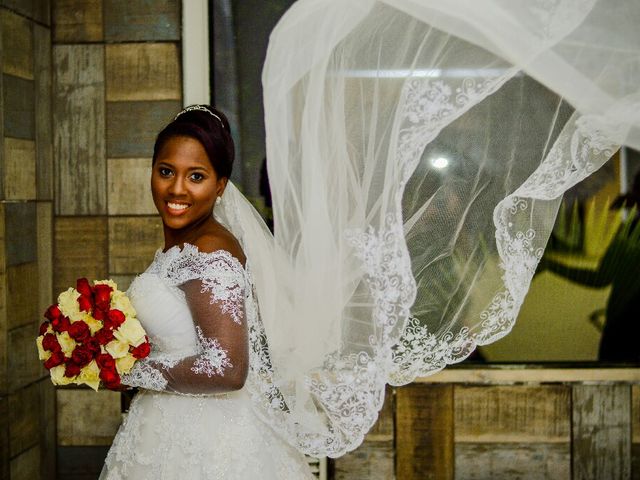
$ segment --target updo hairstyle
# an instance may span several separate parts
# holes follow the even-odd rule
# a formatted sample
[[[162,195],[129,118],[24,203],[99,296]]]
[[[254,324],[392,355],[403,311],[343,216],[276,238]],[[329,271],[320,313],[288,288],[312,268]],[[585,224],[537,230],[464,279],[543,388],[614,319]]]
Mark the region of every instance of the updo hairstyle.
[[[233,140],[231,136],[229,123],[225,115],[217,109],[208,105],[201,105],[188,107],[184,110],[158,134],[154,145],[153,160],[154,165],[160,150],[168,140],[175,137],[189,137],[195,139],[203,146],[211,164],[219,177],[230,178],[234,161],[235,149]],[[205,108],[209,111],[198,109],[188,110],[193,107],[200,108]]]

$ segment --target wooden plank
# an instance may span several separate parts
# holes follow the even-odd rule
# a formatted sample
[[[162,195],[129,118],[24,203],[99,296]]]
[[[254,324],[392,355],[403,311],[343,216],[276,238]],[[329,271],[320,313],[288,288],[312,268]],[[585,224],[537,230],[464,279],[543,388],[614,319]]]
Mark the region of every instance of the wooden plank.
[[[103,9],[102,0],[56,0],[53,5],[53,37],[55,43],[99,42],[103,40]]]
[[[453,439],[454,411],[453,387],[446,385],[423,386],[419,385],[409,385],[396,389],[396,478],[405,480],[418,479],[432,479],[443,480],[452,479],[454,474],[454,446]]]
[[[537,368],[530,365],[515,365],[517,366],[480,368],[448,368],[431,376],[417,378],[414,383],[454,383],[477,384],[552,383],[564,383],[625,382],[640,383],[640,368]]]
[[[53,200],[53,143],[52,120],[52,69],[51,60],[52,50],[50,29],[34,24],[34,42],[35,93],[35,103],[38,107],[35,111],[36,167],[37,165],[37,199],[42,200]]]
[[[394,448],[393,441],[376,441],[366,440],[354,451],[346,454],[334,460],[333,480],[386,480],[394,478]]]
[[[48,25],[50,24],[50,0],[0,0],[0,5],[5,6],[29,18],[41,23]]]
[[[571,472],[570,444],[548,444],[542,443],[526,444],[509,443],[505,444],[485,443],[476,444],[470,443],[456,444],[455,465],[455,478],[461,480],[512,480],[516,479],[529,480],[565,480],[570,478]]]
[[[31,140],[24,140],[6,137],[4,140],[4,168],[5,178],[4,182],[5,188],[4,197],[8,200],[35,200],[37,195],[36,188],[36,161],[35,142]]]
[[[73,447],[68,447],[60,446],[58,449],[58,478],[62,479],[79,480],[92,480],[98,478],[105,461],[109,447],[105,446]]]
[[[37,252],[39,275],[38,274],[39,290],[38,308],[37,312],[40,316],[52,302],[53,292],[53,209],[52,202],[37,202]]]
[[[105,0],[104,19],[105,40],[110,41],[135,41],[180,40],[181,23],[180,12],[180,2],[176,0],[154,0],[151,8],[148,0]]]
[[[640,444],[640,385],[633,385],[632,388],[632,442]]]
[[[635,444],[635,442],[632,446],[632,467],[631,480],[640,480],[640,444]]]
[[[43,376],[44,368],[41,362],[38,358],[35,343],[35,338],[37,335],[39,322],[32,321],[30,324],[15,329],[9,330],[7,338],[7,344],[11,346],[8,356],[8,374],[9,392],[12,393],[18,391],[25,386],[34,382]],[[34,415],[33,411],[30,415]]]
[[[54,122],[56,126],[54,133],[54,155],[57,168],[56,211],[57,215],[94,215],[106,213],[106,166],[105,133],[104,72],[104,47],[97,45],[54,46]]]
[[[555,443],[568,443],[570,439],[570,404],[571,394],[570,387],[559,385],[546,386],[455,386],[455,441],[475,443],[487,442],[496,443],[523,443],[532,442]]]
[[[126,291],[129,287],[131,283],[136,276],[137,275],[125,275],[109,274],[109,278],[111,278],[117,285],[119,290]]]
[[[386,390],[384,403],[377,420],[375,424],[367,434],[366,439],[372,441],[392,441],[394,438],[394,424],[395,400],[392,387],[387,386]]]
[[[628,479],[631,475],[631,393],[629,385],[575,385],[572,392],[573,407],[572,412],[572,470],[574,479]]]
[[[106,45],[106,101],[167,100],[181,100],[181,91],[180,72],[181,68],[177,43],[126,43]]]
[[[151,262],[157,249],[163,246],[164,240],[162,222],[159,217],[109,217],[109,274],[135,274],[143,272]]]
[[[41,452],[40,463],[41,467],[40,478],[43,480],[56,480],[56,443],[57,439],[56,432],[56,391],[48,376],[39,382],[40,393],[42,412],[40,416],[40,438]]]
[[[5,395],[8,390],[7,373],[7,311],[6,307],[7,287],[6,262],[6,237],[5,232],[6,212],[6,203],[0,201],[0,394]],[[6,463],[0,462],[0,467],[3,468],[8,465],[8,454]],[[0,435],[8,430],[0,427]],[[0,478],[7,478],[2,475],[0,470]],[[0,446],[2,446],[2,439],[0,439]],[[2,411],[0,407],[0,413],[7,413]],[[1,414],[0,419],[5,418]]]
[[[7,310],[9,313],[7,320],[7,328],[10,330],[25,325],[30,325],[39,320],[41,312],[38,312],[38,298],[34,298],[39,285],[38,262],[32,262],[7,267],[8,294],[7,299]],[[29,352],[33,353],[32,347]]]
[[[59,293],[76,284],[77,277],[86,277],[92,280],[107,278],[108,250],[107,244],[108,238],[107,221],[106,217],[56,217],[54,224],[54,298],[51,299],[52,303]]]
[[[33,80],[27,80],[11,75],[3,74],[4,136],[30,140],[35,140],[35,85]]]
[[[57,421],[58,445],[69,446],[110,445],[122,420],[121,413],[120,393],[107,390],[99,390],[97,393],[88,389],[57,389],[58,416]],[[82,411],[82,415],[77,414]]]
[[[22,453],[10,461],[10,474],[12,480],[32,480],[40,477],[40,471],[41,467],[40,463],[41,455],[41,450],[40,445],[37,445]]]
[[[6,266],[8,267],[24,263],[37,262],[37,211],[35,202],[12,202],[4,204],[5,218],[5,229],[6,239],[5,243],[6,253]]]
[[[13,393],[9,397],[9,422],[10,456],[13,457],[39,443],[39,416],[33,412],[40,412],[41,407],[40,403],[39,386],[36,382],[32,384]]]
[[[119,159],[108,159],[107,163],[108,167],[107,177],[108,191],[108,214],[113,215],[152,215],[157,213],[152,197],[150,188],[151,164],[151,159],[147,158]]]
[[[33,60],[33,47],[32,28],[31,23],[27,19],[8,10],[4,9],[0,9],[0,25],[2,32],[2,72],[8,74],[28,80],[33,80],[33,71],[34,67]]]
[[[152,156],[154,142],[157,135],[173,118],[181,108],[181,103],[177,101],[143,101],[139,102],[107,102],[107,150],[109,158],[139,158]]]
[[[10,472],[9,467],[10,463],[9,446],[9,396],[0,397],[0,479],[10,479]]]

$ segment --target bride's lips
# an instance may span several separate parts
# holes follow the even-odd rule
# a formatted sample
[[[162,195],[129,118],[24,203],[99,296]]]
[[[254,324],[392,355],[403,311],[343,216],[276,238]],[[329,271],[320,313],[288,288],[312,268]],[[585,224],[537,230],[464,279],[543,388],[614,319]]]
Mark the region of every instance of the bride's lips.
[[[187,211],[191,205],[187,203],[181,202],[175,202],[167,201],[165,203],[167,212],[172,215],[177,216],[183,215]]]

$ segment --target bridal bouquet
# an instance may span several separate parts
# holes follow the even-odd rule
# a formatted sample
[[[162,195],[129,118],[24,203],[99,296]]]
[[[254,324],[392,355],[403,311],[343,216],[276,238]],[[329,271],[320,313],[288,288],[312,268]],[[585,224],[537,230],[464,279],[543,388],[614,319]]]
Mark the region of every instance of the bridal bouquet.
[[[97,391],[101,381],[105,388],[115,389],[120,386],[120,375],[129,373],[137,359],[144,358],[150,354],[150,345],[145,332],[136,317],[136,313],[125,293],[117,289],[117,285],[111,280],[93,281],[93,287],[85,277],[77,280],[77,288],[70,288],[59,295],[57,304],[51,305],[44,314],[46,320],[41,324],[36,341],[40,360],[44,360],[44,366],[49,370],[52,382],[57,385],[76,384],[85,384]]]

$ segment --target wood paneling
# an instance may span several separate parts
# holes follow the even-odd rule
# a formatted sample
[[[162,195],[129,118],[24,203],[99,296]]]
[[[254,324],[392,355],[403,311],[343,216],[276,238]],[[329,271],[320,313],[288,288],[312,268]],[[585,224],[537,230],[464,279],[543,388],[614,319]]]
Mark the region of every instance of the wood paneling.
[[[396,389],[396,478],[405,480],[418,479],[423,480],[427,479],[442,480],[452,479],[454,474],[454,408],[453,387],[449,385],[437,385],[431,386],[409,385]]]
[[[54,226],[55,235],[54,240],[54,297],[64,290],[76,285],[77,278],[84,277],[93,280],[107,278],[107,219],[103,217],[57,217]]]
[[[10,476],[9,464],[10,466],[9,443],[9,396],[0,397],[0,478],[9,480]]]
[[[51,202],[38,202],[37,207],[37,248],[39,291],[39,297],[37,313],[39,318],[46,309],[53,301],[53,288],[52,284],[53,274],[53,207]]]
[[[7,373],[7,311],[6,307],[7,287],[6,262],[5,221],[6,223],[6,203],[0,201],[0,395],[5,395],[8,390]],[[4,420],[0,420],[0,436],[4,432],[8,431],[1,422],[7,422]],[[0,403],[0,419],[4,418],[3,412],[1,407],[6,405]],[[6,463],[2,463],[2,467],[8,466],[8,459]],[[0,446],[2,446],[2,439],[0,439]],[[0,472],[0,478],[4,478]]]
[[[1,0],[0,5],[5,6],[41,23],[48,25],[50,24],[50,0]]]
[[[474,444],[461,443],[456,445],[455,478],[461,480],[511,480],[515,479],[538,480],[566,480],[570,478],[570,444],[516,443],[498,444],[494,443]]]
[[[3,96],[4,136],[31,140],[35,140],[35,102],[34,81],[21,78],[11,75],[3,74]]]
[[[13,457],[39,443],[39,413],[41,410],[39,388],[38,383],[34,383],[13,393],[9,397],[9,423],[10,453],[11,457]]]
[[[35,339],[38,334],[38,323],[32,321],[30,324],[8,331],[7,344],[11,346],[8,355],[8,373],[9,391],[13,393],[42,377],[43,371],[42,363],[38,358]],[[31,412],[31,415],[38,416],[40,410]]]
[[[150,190],[151,158],[127,159],[108,159],[108,214],[113,215],[152,215],[157,213]]]
[[[633,385],[632,388],[632,443],[640,443],[640,385]]]
[[[31,480],[39,478],[41,467],[40,463],[41,457],[41,448],[39,444],[22,453],[11,460],[10,465],[11,480]]]
[[[503,443],[508,442],[523,443],[527,442],[568,443],[570,439],[570,388],[560,385],[551,386],[455,386],[455,442],[486,442]]]
[[[37,211],[35,202],[12,202],[4,204],[5,218],[5,229],[6,239],[5,243],[6,253],[6,263],[7,267],[24,263],[37,262]]]
[[[56,432],[56,389],[52,384],[47,373],[46,378],[38,383],[40,388],[41,408],[40,425],[41,467],[40,478],[43,480],[56,480],[56,443],[57,439]]]
[[[365,440],[355,451],[346,454],[334,460],[334,471],[333,480],[388,480],[394,478],[394,449],[393,442],[386,442]]]
[[[24,140],[13,138],[4,138],[4,171],[5,177],[4,181],[5,189],[4,195],[7,200],[27,200],[36,199],[36,161],[35,142],[31,140]]]
[[[181,108],[181,103],[177,101],[145,101],[141,102],[107,102],[107,150],[109,158],[147,158],[152,156],[155,139],[160,130],[169,123]]]
[[[2,72],[8,74],[25,79],[33,80],[33,49],[32,24],[25,18],[10,11],[5,9],[0,9],[0,25],[2,32]]]
[[[7,310],[9,313],[7,320],[7,325],[9,330],[27,324],[31,325],[40,318],[38,310],[38,301],[37,294],[39,287],[38,263],[34,262],[11,266],[7,268],[8,293],[7,300]],[[34,353],[32,348],[29,353]]]
[[[37,199],[42,200],[53,200],[53,145],[51,100],[52,86],[51,45],[51,34],[49,29],[36,24],[34,24],[34,55],[35,77],[35,103],[37,107],[35,114],[36,161],[37,169]]]
[[[129,287],[131,283],[136,276],[137,275],[119,275],[110,273],[109,278],[113,280],[117,285],[119,290],[126,291]]]
[[[95,45],[54,46],[54,120],[56,127],[54,134],[54,152],[57,168],[56,211],[57,215],[85,215],[106,213],[106,170],[105,137],[104,64],[104,47]]]
[[[102,0],[56,0],[54,3],[53,14],[53,34],[54,42],[59,43],[90,42],[97,42],[103,40],[103,9]]]
[[[151,262],[157,249],[163,246],[163,232],[162,223],[159,217],[109,217],[109,274],[136,274],[145,270]]]
[[[59,389],[57,393],[58,411],[57,428],[58,434],[58,444],[63,446],[84,445],[110,445],[121,422],[120,393],[107,390],[99,390],[97,393],[88,389]],[[82,415],[77,414],[82,411]]]
[[[104,15],[104,21],[105,37],[107,41],[131,41],[176,40],[180,40],[180,0],[155,0],[151,9],[147,0],[104,0],[105,4]]]
[[[573,387],[572,398],[573,407],[572,416],[573,423],[572,434],[573,445],[572,450],[572,468],[574,480],[587,479],[630,479],[631,463],[631,387],[627,385],[577,385]]]

